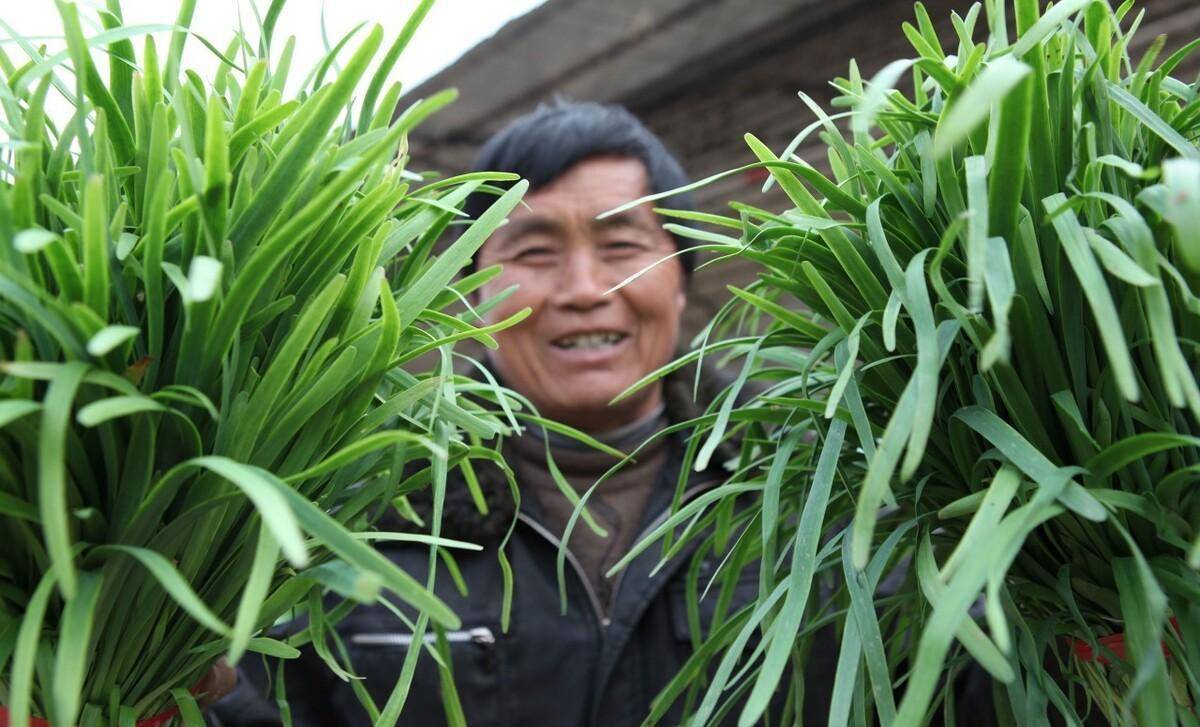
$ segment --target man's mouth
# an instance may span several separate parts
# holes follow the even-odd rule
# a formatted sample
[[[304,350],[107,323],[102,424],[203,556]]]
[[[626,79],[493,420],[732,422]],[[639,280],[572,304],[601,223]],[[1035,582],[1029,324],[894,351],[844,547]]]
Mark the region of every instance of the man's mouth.
[[[614,331],[602,331],[600,332],[591,332],[567,335],[556,339],[551,342],[554,347],[564,350],[583,349],[596,349],[615,345],[627,338],[627,334]]]

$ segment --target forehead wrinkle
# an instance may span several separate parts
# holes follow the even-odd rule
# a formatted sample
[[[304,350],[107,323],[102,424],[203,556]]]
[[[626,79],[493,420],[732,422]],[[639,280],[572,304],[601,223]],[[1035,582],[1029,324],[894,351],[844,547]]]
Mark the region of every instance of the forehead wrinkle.
[[[635,214],[635,210],[628,211],[601,219],[591,218],[590,225],[593,229],[599,231],[630,227],[643,231],[652,232],[659,229],[657,225],[653,225],[646,220],[644,215]]]
[[[523,237],[531,234],[544,233],[553,235],[562,233],[562,223],[552,218],[538,216],[510,219],[510,220],[493,234],[494,248],[498,250],[503,250],[516,243]]]

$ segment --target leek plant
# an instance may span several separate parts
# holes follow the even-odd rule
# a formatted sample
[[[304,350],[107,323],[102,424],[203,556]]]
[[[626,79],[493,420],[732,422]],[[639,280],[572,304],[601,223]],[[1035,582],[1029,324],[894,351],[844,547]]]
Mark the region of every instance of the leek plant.
[[[649,725],[675,700],[685,700],[696,726],[733,714],[741,725],[755,725],[779,690],[787,693],[785,724],[804,700],[804,661],[820,629],[834,629],[839,648],[828,724],[921,725],[939,711],[954,719],[957,678],[967,669],[986,671],[994,685],[990,707],[1002,724],[1197,724],[1200,670],[1200,397],[1196,378],[1200,325],[1200,83],[1172,75],[1200,46],[1198,39],[1167,55],[1160,37],[1136,60],[1128,52],[1141,17],[1133,1],[1067,0],[1044,7],[1036,0],[991,0],[952,17],[954,47],[947,51],[922,5],[903,29],[915,52],[865,80],[852,63],[847,77],[834,82],[845,125],[802,95],[817,120],[778,154],[748,134],[750,149],[795,207],[778,213],[732,202],[732,215],[671,213],[707,229],[668,224],[723,256],[741,255],[762,265],[758,280],[735,294],[682,362],[721,355],[740,364],[740,375],[694,427],[689,464],[704,467],[722,440],[737,436],[741,448],[726,484],[684,504],[636,547],[718,554],[724,564],[710,582],[692,578],[693,596],[722,599],[734,588],[741,564],[759,562],[759,600],[694,633],[699,650],[681,674],[659,695]],[[825,142],[828,174],[794,153],[814,132]],[[747,404],[733,404],[751,382],[760,390]]]
[[[407,133],[454,96],[447,91],[398,110],[399,86],[385,80],[431,2],[425,0],[377,63],[383,30],[359,27],[333,47],[292,95],[287,89],[294,43],[271,44],[283,1],[272,2],[253,41],[240,31],[223,51],[199,37],[220,62],[211,78],[180,68],[195,0],[184,0],[174,25],[127,27],[114,0],[95,17],[81,17],[76,4],[58,1],[66,49],[52,54],[0,23],[10,37],[0,51],[0,410],[0,697],[6,724],[119,725],[177,708],[188,725],[200,720],[192,689],[223,654],[231,664],[250,651],[288,658],[307,642],[345,679],[344,650],[330,626],[356,602],[393,598],[419,612],[415,629],[454,627],[458,618],[422,584],[371,548],[373,522],[416,487],[434,488],[432,534],[401,536],[430,544],[432,557],[460,544],[438,538],[438,510],[449,469],[494,453],[484,445],[508,428],[511,414],[500,390],[453,376],[451,344],[469,337],[494,345],[487,329],[473,326],[478,311],[446,312],[498,271],[484,270],[453,283],[456,273],[519,200],[525,183],[517,182],[439,256],[431,252],[467,196],[512,176],[484,174],[434,181],[405,169]],[[264,636],[264,629],[300,609],[308,627],[285,642]],[[379,724],[394,723],[408,686],[400,683]],[[416,373],[403,365],[430,351],[438,354],[432,371]],[[171,36],[164,53],[149,33],[165,31]]]

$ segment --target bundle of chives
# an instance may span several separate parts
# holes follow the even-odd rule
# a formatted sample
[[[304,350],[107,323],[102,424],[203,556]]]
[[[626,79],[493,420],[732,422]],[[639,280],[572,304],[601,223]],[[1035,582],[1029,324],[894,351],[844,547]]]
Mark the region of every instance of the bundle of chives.
[[[796,207],[778,214],[733,202],[734,216],[685,214],[718,230],[670,226],[721,255],[741,255],[762,264],[762,273],[724,308],[689,359],[723,353],[744,360],[739,377],[695,426],[693,462],[703,466],[723,439],[737,435],[743,449],[727,485],[681,508],[634,551],[662,541],[668,555],[701,536],[700,553],[716,549],[728,565],[707,584],[715,598],[735,587],[740,564],[761,559],[760,601],[716,621],[693,661],[659,697],[651,723],[676,699],[687,699],[698,725],[731,711],[752,725],[778,690],[787,690],[789,716],[804,699],[803,665],[821,627],[833,623],[840,641],[829,724],[864,723],[873,710],[881,724],[918,725],[938,708],[953,718],[956,677],[973,662],[994,677],[994,705],[1002,724],[1078,723],[1090,713],[1120,724],[1192,724],[1200,686],[1200,501],[1200,392],[1195,375],[1200,315],[1200,85],[1172,76],[1200,45],[1196,40],[1167,56],[1160,37],[1135,64],[1128,51],[1140,18],[1132,1],[1115,8],[1102,0],[1065,0],[1043,10],[1037,0],[991,0],[952,18],[958,48],[947,54],[924,8],[904,30],[916,53],[864,81],[855,68],[834,84],[850,119],[847,131],[806,97],[819,120],[778,156],[751,135],[746,142]],[[813,131],[824,139],[830,175],[793,155]],[[750,378],[766,389],[743,406],[733,402]]]
[[[248,651],[287,657],[308,640],[333,669],[341,669],[335,635],[324,628],[355,602],[398,597],[440,629],[458,619],[432,592],[370,547],[367,531],[391,502],[426,484],[441,498],[448,470],[487,452],[480,444],[507,430],[494,387],[461,399],[450,364],[452,342],[470,337],[495,345],[488,333],[512,322],[477,329],[466,315],[443,312],[497,273],[488,269],[452,283],[456,273],[520,199],[525,183],[516,182],[440,256],[430,252],[469,194],[512,176],[480,174],[434,182],[405,169],[406,134],[454,96],[445,92],[398,110],[399,85],[385,89],[387,76],[431,3],[423,1],[370,75],[368,70],[384,38],[379,26],[365,30],[356,50],[336,62],[351,33],[322,60],[294,99],[286,89],[294,44],[271,45],[282,2],[271,3],[256,42],[239,32],[223,53],[200,37],[220,62],[211,79],[180,68],[195,0],[184,0],[174,26],[126,26],[118,2],[110,0],[90,38],[74,3],[58,2],[67,48],[54,55],[9,31],[24,61],[0,48],[0,126],[9,137],[0,147],[0,551],[0,699],[10,724],[22,727],[35,715],[57,725],[117,725],[160,713],[175,701],[186,723],[199,719],[191,688],[222,654],[234,663]],[[308,629],[285,643],[262,636],[263,629],[307,604]],[[422,375],[399,367],[427,351],[441,351],[441,363]],[[428,459],[432,476],[401,481],[405,466]],[[435,552],[462,545],[441,540],[434,521],[431,535],[415,536]],[[324,613],[324,593],[341,594],[347,606]],[[172,37],[164,59],[149,33],[165,31]],[[49,98],[66,100],[71,118],[55,119]],[[107,78],[95,64],[94,50],[108,54]]]

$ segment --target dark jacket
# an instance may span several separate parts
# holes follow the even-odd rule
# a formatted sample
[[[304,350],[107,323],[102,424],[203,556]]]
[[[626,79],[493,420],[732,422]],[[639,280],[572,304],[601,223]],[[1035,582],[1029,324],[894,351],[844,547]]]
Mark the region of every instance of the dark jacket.
[[[514,592],[509,630],[500,629],[503,580],[495,549],[513,514],[511,500],[505,513],[506,484],[487,488],[493,501],[490,516],[481,519],[462,487],[449,486],[443,527],[445,537],[464,537],[486,545],[482,552],[455,552],[468,595],[461,595],[445,567],[439,567],[435,592],[461,617],[462,630],[447,634],[454,680],[467,724],[473,727],[632,727],[643,722],[653,699],[692,654],[684,580],[692,550],[686,550],[652,575],[662,550],[653,546],[634,559],[621,575],[608,608],[602,607],[583,573],[571,562],[566,569],[567,611],[561,613],[556,570],[557,540],[540,521],[534,497],[523,498],[517,524],[506,552],[513,570]],[[360,606],[336,626],[356,672],[380,709],[386,703],[412,639],[410,630],[384,606]],[[371,724],[351,689],[308,649],[302,657],[286,665],[286,685],[295,727],[349,727]],[[225,727],[256,727],[281,724],[273,699],[260,696],[267,678],[258,659],[246,660],[241,687],[215,709]],[[409,727],[447,725],[437,667],[427,653],[421,655],[399,724]],[[667,515],[686,442],[681,434],[669,440],[667,464],[654,487],[643,522],[646,533]],[[811,656],[805,723],[822,723],[836,662],[835,646]],[[428,568],[428,547],[388,543],[379,549],[405,570],[423,580]],[[756,599],[758,567],[752,563],[743,570],[727,614]],[[693,474],[684,496],[690,498],[722,482],[721,471]],[[680,395],[668,395],[668,416],[677,421],[697,413],[680,410]],[[702,628],[711,621],[717,598],[713,594],[699,602]],[[682,699],[661,723],[679,724]],[[701,583],[715,562],[701,564]]]

